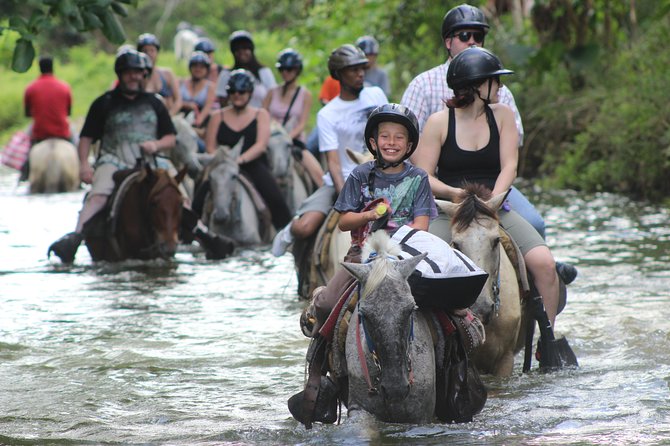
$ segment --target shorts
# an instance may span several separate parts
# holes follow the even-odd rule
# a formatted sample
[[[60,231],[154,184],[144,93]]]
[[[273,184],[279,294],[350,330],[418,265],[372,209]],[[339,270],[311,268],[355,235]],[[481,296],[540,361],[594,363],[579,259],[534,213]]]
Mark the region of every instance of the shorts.
[[[94,172],[91,189],[88,196],[97,195],[101,195],[110,196],[114,190],[115,184],[113,178],[113,174],[120,169],[115,164],[105,163],[97,166]]]
[[[516,212],[512,211],[499,210],[498,215],[501,225],[510,235],[517,244],[524,257],[529,251],[538,246],[547,246],[544,240],[533,226]],[[451,244],[451,227],[449,217],[443,212],[439,210],[437,218],[430,223],[429,232],[441,238]]]
[[[316,211],[322,213],[327,216],[332,208],[337,196],[336,191],[334,186],[323,185],[303,201],[296,212],[297,216],[300,216],[308,212]]]

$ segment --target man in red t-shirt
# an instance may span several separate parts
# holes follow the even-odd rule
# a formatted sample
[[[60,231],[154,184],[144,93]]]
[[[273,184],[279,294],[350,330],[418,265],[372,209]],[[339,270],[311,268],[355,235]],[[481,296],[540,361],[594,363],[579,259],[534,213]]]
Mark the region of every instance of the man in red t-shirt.
[[[31,133],[31,143],[33,144],[49,138],[60,138],[71,140],[72,136],[68,118],[71,112],[72,102],[71,88],[67,83],[56,78],[53,74],[53,61],[51,57],[44,56],[39,59],[39,65],[41,74],[39,78],[29,84],[24,95],[24,102],[25,116],[33,118]]]

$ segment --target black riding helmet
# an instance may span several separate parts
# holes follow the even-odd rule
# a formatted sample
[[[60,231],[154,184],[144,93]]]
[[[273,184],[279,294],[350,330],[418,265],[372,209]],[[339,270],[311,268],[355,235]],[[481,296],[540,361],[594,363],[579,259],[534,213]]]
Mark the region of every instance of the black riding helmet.
[[[201,51],[194,51],[191,55],[189,59],[189,65],[188,63],[189,70],[195,64],[204,64],[207,68],[209,70],[211,63],[209,56],[205,52]]]
[[[233,91],[244,92],[253,92],[254,88],[254,84],[252,74],[248,71],[244,69],[236,69],[231,72],[226,88],[227,92]]]
[[[280,70],[283,69],[295,69],[302,70],[303,66],[303,60],[301,55],[295,50],[291,48],[286,48],[279,53],[277,61],[275,67]]]
[[[471,86],[477,86],[487,79],[502,75],[513,74],[514,72],[504,68],[499,58],[494,54],[486,49],[478,47],[470,47],[458,54],[449,64],[447,75],[447,83],[449,87],[454,90],[460,89]]]
[[[340,80],[339,71],[345,68],[355,66],[367,64],[369,62],[363,51],[358,47],[351,44],[344,44],[333,51],[329,57],[328,62],[328,68],[331,75],[335,80]]]
[[[196,43],[194,47],[194,51],[200,51],[205,53],[209,53],[214,52],[216,48],[215,47],[211,40],[207,38],[200,38]]]
[[[150,45],[155,46],[157,50],[160,50],[160,44],[158,38],[154,34],[148,33],[143,33],[138,37],[137,44],[137,51],[141,51],[144,46]]]
[[[362,49],[365,55],[375,55],[379,54],[379,44],[377,40],[372,36],[367,35],[360,37],[356,40],[356,46]]]
[[[115,61],[114,69],[118,77],[120,78],[122,72],[131,69],[145,70],[145,77],[150,76],[152,69],[152,65],[149,57],[145,54],[132,49],[128,49],[118,54]]]
[[[466,4],[461,4],[448,11],[444,16],[441,30],[443,39],[454,34],[457,30],[469,28],[481,29],[486,33],[489,28],[486,18],[483,13],[479,8]]]
[[[246,44],[250,47],[251,51],[254,51],[254,43],[251,35],[248,31],[244,30],[239,30],[232,33],[229,38],[229,43],[231,52],[235,53],[234,52],[237,47],[242,44]]]
[[[369,116],[366,125],[364,133],[365,140],[368,150],[372,153],[376,160],[377,164],[383,168],[390,167],[395,167],[410,157],[417,147],[419,138],[419,130],[418,121],[414,113],[408,108],[402,105],[394,103],[389,103],[380,106],[373,110]],[[411,143],[411,147],[400,162],[392,164],[386,164],[381,158],[371,145],[370,140],[375,135],[375,131],[382,122],[394,122],[403,125],[408,131],[408,142]]]

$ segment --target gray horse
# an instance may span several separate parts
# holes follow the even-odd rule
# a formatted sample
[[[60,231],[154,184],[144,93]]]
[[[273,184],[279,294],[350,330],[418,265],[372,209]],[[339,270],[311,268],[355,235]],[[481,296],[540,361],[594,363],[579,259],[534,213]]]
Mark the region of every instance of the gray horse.
[[[243,142],[243,137],[234,147],[220,146],[212,160],[208,161],[208,175],[210,186],[210,191],[205,202],[202,218],[209,228],[217,234],[224,235],[232,239],[240,246],[254,246],[269,243],[274,235],[274,228],[272,227],[269,210],[250,181],[241,174],[236,160],[240,153]]]
[[[346,343],[346,357],[349,380],[348,404],[349,414],[355,416],[355,411],[361,409],[386,422],[409,423],[426,423],[434,421],[436,380],[435,375],[435,354],[428,323],[418,310],[406,279],[427,254],[423,254],[404,260],[392,260],[388,257],[397,247],[384,231],[378,231],[368,240],[369,248],[378,253],[372,262],[363,264],[343,263],[344,267],[360,281],[362,288],[361,298],[349,324]]]

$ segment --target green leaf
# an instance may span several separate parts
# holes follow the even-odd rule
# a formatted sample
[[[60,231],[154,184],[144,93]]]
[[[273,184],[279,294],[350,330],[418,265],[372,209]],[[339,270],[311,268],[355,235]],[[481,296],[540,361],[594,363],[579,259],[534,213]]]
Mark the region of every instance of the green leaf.
[[[124,42],[126,37],[124,31],[116,17],[110,10],[106,10],[101,16],[99,16],[103,24],[102,31],[106,38],[111,42],[116,44],[120,44]]]
[[[27,31],[28,27],[28,22],[23,17],[17,16],[11,16],[9,22],[9,27],[16,30],[20,33],[22,33],[22,31]]]
[[[126,8],[120,3],[114,0],[111,4],[112,10],[117,14],[123,17],[127,17],[128,16],[128,12]]]
[[[86,27],[89,30],[99,29],[103,27],[102,21],[94,14],[85,10],[82,15],[83,20]]]
[[[12,64],[12,68],[15,72],[22,73],[27,71],[31,66],[35,56],[35,50],[32,41],[22,38],[18,38],[13,55]]]

